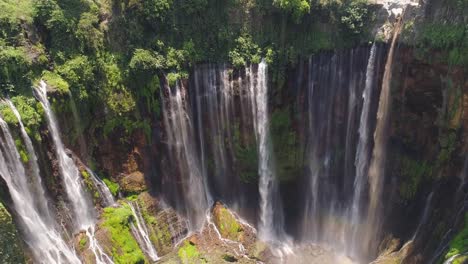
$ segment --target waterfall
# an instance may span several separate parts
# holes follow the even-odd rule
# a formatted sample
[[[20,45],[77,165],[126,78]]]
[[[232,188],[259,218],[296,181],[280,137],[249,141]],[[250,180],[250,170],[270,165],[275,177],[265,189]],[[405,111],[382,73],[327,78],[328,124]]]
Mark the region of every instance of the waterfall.
[[[169,86],[163,91],[164,95],[163,119],[169,155],[169,161],[171,168],[176,175],[170,175],[170,179],[166,179],[166,184],[179,184],[174,187],[175,192],[169,195],[175,195],[176,207],[185,211],[189,219],[191,231],[195,231],[202,227],[205,217],[205,213],[208,209],[211,202],[211,197],[207,186],[207,182],[200,166],[201,163],[194,144],[195,140],[187,99],[183,85],[178,83],[173,92]],[[178,180],[173,177],[179,177]]]
[[[274,166],[272,158],[272,152],[269,132],[268,101],[267,72],[267,65],[263,60],[258,66],[256,78],[254,78],[252,67],[249,69],[250,79],[249,91],[252,108],[253,121],[257,140],[259,160],[258,170],[259,178],[260,208],[259,237],[267,241],[276,241],[279,239],[278,235],[282,233],[283,224],[282,215],[282,207],[279,202],[277,181],[274,172]]]
[[[35,89],[37,98],[42,104],[48,123],[49,132],[51,133],[52,139],[55,146],[56,157],[58,161],[59,167],[66,193],[72,209],[75,228],[78,230],[85,230],[92,246],[90,248],[93,252],[98,263],[113,263],[112,261],[100,248],[97,241],[94,236],[95,211],[90,198],[83,188],[79,170],[71,157],[66,154],[65,148],[59,134],[59,128],[54,113],[53,113],[47,97],[47,84],[42,80],[39,87]]]
[[[302,241],[319,243],[331,246],[340,253],[349,255],[358,260],[365,258],[359,240],[362,235],[362,228],[367,207],[366,192],[368,187],[367,170],[373,142],[370,134],[373,128],[376,106],[375,98],[378,92],[385,45],[375,44],[371,47],[360,47],[349,50],[317,54],[303,61],[298,72],[298,105],[299,117],[298,121],[304,147],[305,169],[303,214],[298,227],[299,237]]]
[[[62,238],[55,225],[49,217],[45,217],[39,212],[45,208],[48,208],[46,204],[38,206],[38,202],[46,200],[46,197],[41,197],[44,193],[41,183],[35,179],[30,181],[26,174],[14,142],[7,125],[0,117],[0,126],[3,136],[0,136],[0,174],[7,186],[13,202],[13,206],[24,234],[25,241],[28,245],[36,261],[46,263],[81,263],[73,250],[69,248],[67,244]],[[35,192],[34,190],[40,190]]]
[[[433,192],[431,192],[427,198],[425,204],[424,208],[423,213],[420,220],[416,230],[412,238],[413,242],[416,239],[419,234],[421,228],[426,222],[429,216],[430,209],[433,195]]]
[[[233,100],[233,88],[229,80],[229,75],[227,69],[223,66],[219,66],[211,64],[196,66],[193,74],[194,94],[192,101],[194,107],[196,127],[199,140],[202,172],[210,179],[211,190],[216,197],[223,200],[227,203],[235,203],[239,202],[239,183],[238,178],[233,172],[233,142],[231,130],[235,120],[233,120],[234,105]]]
[[[138,203],[128,202],[133,214],[136,223],[136,227],[132,221],[131,226],[132,233],[136,239],[138,243],[147,256],[153,261],[157,261],[159,258],[153,244],[150,239],[148,229],[146,225],[145,221],[141,213]]]
[[[13,112],[18,121],[22,139],[23,139],[26,149],[28,153],[29,161],[28,163],[31,170],[32,178],[35,188],[32,190],[35,198],[35,202],[40,214],[44,215],[49,223],[53,221],[53,216],[48,205],[48,202],[42,182],[38,163],[38,159],[31,140],[27,133],[19,113],[12,101],[8,99],[5,99],[10,108]]]
[[[359,226],[361,221],[362,209],[362,196],[367,184],[367,173],[369,161],[369,151],[371,144],[369,136],[370,128],[370,111],[372,99],[372,94],[374,86],[374,79],[376,63],[376,44],[374,43],[371,49],[367,65],[365,87],[362,94],[363,104],[360,117],[360,122],[358,131],[359,137],[355,160],[355,170],[356,170],[354,182],[354,189],[351,208],[351,223],[353,227],[351,241],[354,241],[350,245],[352,249],[348,253],[356,252],[356,248],[359,244],[357,242],[359,238]]]
[[[105,206],[111,206],[115,204],[116,203],[114,197],[109,189],[105,183],[90,169],[86,167],[86,170],[90,176],[96,189],[97,189],[99,193],[101,198],[103,199],[104,205]]]
[[[362,241],[365,249],[369,252],[375,252],[377,248],[376,240],[380,230],[381,220],[380,222],[381,200],[381,196],[385,175],[384,175],[389,124],[389,120],[391,107],[391,82],[393,62],[396,41],[401,29],[402,22],[401,18],[395,28],[392,41],[389,50],[385,66],[377,113],[377,121],[374,136],[374,146],[368,174],[369,186],[369,204],[367,218],[366,229],[363,235]]]

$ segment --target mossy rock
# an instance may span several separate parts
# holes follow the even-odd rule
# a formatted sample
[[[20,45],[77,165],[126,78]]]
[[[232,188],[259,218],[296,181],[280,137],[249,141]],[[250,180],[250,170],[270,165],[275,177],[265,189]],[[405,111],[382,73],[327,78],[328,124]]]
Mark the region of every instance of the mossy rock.
[[[124,176],[120,181],[120,187],[122,192],[126,194],[137,194],[143,192],[148,189],[147,188],[147,187],[144,175],[142,172],[137,171]]]
[[[0,263],[7,264],[14,264],[25,263],[25,256],[23,250],[21,241],[16,227],[11,216],[1,202],[0,205]]]
[[[163,206],[157,199],[147,192],[143,192],[138,197],[137,201],[140,207],[142,215],[145,220],[149,230],[151,240],[156,247],[159,257],[168,254],[172,251],[175,244],[178,240],[186,235],[188,231],[187,226],[185,221],[176,211],[171,208]]]
[[[104,209],[98,229],[101,229],[96,236],[100,242],[104,241],[103,246],[113,259],[115,263],[138,263],[142,264],[147,262],[145,257],[137,242],[131,232],[130,224],[131,224],[133,216],[131,209],[128,204],[123,204],[118,207],[108,207]]]
[[[213,209],[214,221],[217,227],[220,232],[222,237],[232,240],[241,242],[242,236],[244,230],[242,225],[238,222],[234,216],[228,209],[218,202]]]

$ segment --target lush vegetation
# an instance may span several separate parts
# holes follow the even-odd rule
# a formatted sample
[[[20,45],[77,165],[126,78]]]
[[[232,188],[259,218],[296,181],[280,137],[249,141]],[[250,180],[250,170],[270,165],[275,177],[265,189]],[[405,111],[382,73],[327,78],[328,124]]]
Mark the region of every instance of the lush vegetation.
[[[448,251],[445,256],[445,259],[449,259],[451,257],[455,255],[461,254],[465,254],[468,250],[468,214],[466,214],[465,217],[465,223],[464,227],[454,238],[450,243],[450,246]]]
[[[138,244],[132,235],[130,228],[130,222],[132,221],[133,215],[130,207],[126,204],[116,208],[112,207],[105,208],[102,217],[104,221],[101,226],[105,228],[110,232],[110,236],[112,241],[112,256],[116,264],[117,263],[139,263],[141,264],[145,262],[145,257]]]

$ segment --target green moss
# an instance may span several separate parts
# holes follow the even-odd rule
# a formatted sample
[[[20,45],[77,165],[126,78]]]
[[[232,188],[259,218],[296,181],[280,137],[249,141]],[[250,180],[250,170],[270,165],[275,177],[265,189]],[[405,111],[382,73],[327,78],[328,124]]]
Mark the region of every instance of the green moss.
[[[235,218],[226,208],[222,207],[223,208],[219,208],[215,214],[216,219],[215,220],[220,232],[222,236],[231,240],[237,240],[239,239],[239,235],[243,230],[242,226],[239,224]]]
[[[431,178],[432,176],[433,167],[425,161],[419,161],[406,156],[402,156],[400,160],[399,169],[400,167],[400,174],[402,178],[402,182],[399,189],[400,196],[404,199],[408,201],[415,197],[420,185],[423,181]]]
[[[84,250],[88,242],[88,237],[86,236],[84,236],[80,239],[79,244],[80,250]]]
[[[198,250],[196,246],[187,241],[185,241],[183,246],[178,250],[178,254],[180,261],[184,264],[193,264],[204,263],[204,262],[201,258],[201,254]]]
[[[16,147],[20,155],[20,157],[23,163],[28,163],[29,161],[29,155],[23,143],[20,139],[16,139],[15,142]]]
[[[449,249],[444,258],[446,260],[455,255],[459,254],[463,254],[467,252],[468,252],[468,214],[466,214],[465,217],[465,224],[463,228],[453,239],[450,243],[450,245]]]
[[[91,176],[88,171],[82,169],[81,174],[84,180],[85,185],[89,192],[93,194],[93,197],[95,201],[100,198],[100,195],[94,184],[93,179],[92,181]]]
[[[112,195],[116,197],[118,194],[120,187],[118,184],[106,178],[103,179],[103,180],[106,185],[109,189],[111,191]]]
[[[102,225],[105,228],[110,232],[113,247],[112,248],[112,256],[116,264],[117,263],[145,263],[145,258],[143,253],[139,247],[137,242],[132,235],[130,229],[130,221],[132,221],[133,214],[129,206],[126,204],[117,208],[109,207],[104,209],[103,217],[104,221]]]

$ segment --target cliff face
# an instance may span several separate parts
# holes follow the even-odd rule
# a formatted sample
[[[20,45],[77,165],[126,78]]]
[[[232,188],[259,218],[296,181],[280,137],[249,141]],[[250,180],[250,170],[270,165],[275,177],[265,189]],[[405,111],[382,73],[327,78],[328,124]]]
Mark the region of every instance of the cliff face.
[[[198,234],[179,244],[190,228],[181,198],[186,177],[195,170],[179,160],[186,154],[170,141],[167,126],[175,117],[164,120],[169,99],[179,88],[183,95],[180,121],[188,124],[193,152],[207,181],[214,202],[220,200],[255,226],[258,218],[260,195],[258,189],[259,154],[250,98],[261,56],[268,62],[268,113],[274,163],[280,199],[284,207],[285,231],[299,242],[312,240],[331,243],[339,250],[353,256],[351,231],[364,231],[350,219],[364,215],[365,211],[353,214],[353,204],[366,209],[369,186],[364,176],[361,195],[356,202],[357,153],[367,77],[372,49],[376,52],[369,96],[368,148],[362,155],[370,160],[384,67],[389,46],[379,42],[374,48],[367,43],[378,30],[379,41],[390,37],[401,0],[387,7],[356,2],[312,5],[311,15],[261,1],[241,1],[229,4],[201,0],[199,6],[175,1],[164,16],[148,14],[140,1],[119,1],[84,5],[82,10],[71,10],[63,3],[50,4],[38,3],[41,13],[32,18],[1,19],[0,45],[1,91],[15,98],[37,152],[46,188],[64,226],[69,222],[61,179],[49,132],[29,88],[36,79],[45,79],[54,92],[50,99],[58,116],[65,144],[104,180],[115,196],[120,192],[120,204],[103,210],[97,205],[100,216],[96,233],[106,253],[119,259],[139,245],[130,231],[134,220],[128,202],[136,201],[148,226],[151,242],[168,262],[188,258],[218,260],[245,259],[246,263],[259,259],[273,262],[274,254],[252,234],[252,228],[217,203],[212,221]],[[433,0],[419,10],[407,10],[392,66],[390,126],[382,195],[379,204],[382,208],[382,227],[372,247],[379,248],[372,258],[382,253],[382,261],[397,259],[407,263],[427,263],[464,253],[468,157],[468,104],[466,2],[453,0]],[[6,263],[25,262],[18,236],[9,213],[0,207],[0,250],[0,260]],[[76,235],[74,243],[87,263],[94,261],[86,235]],[[337,261],[331,252],[306,245],[303,250],[311,255],[321,251],[327,261]],[[0,106],[0,113],[16,132],[18,125],[4,106]],[[130,241],[131,247],[125,248],[119,230]],[[2,184],[1,199],[8,201],[8,192]],[[238,243],[248,248],[246,254],[237,252]],[[89,188],[89,175],[82,172],[83,181]],[[139,252],[135,259],[144,260],[146,252]],[[201,14],[214,19],[215,23],[199,18]],[[82,30],[76,35],[69,35],[76,27]],[[237,242],[227,246],[224,237]],[[214,244],[207,238],[220,235]],[[102,204],[101,197],[94,197],[96,204]],[[66,40],[77,45],[65,45]]]

